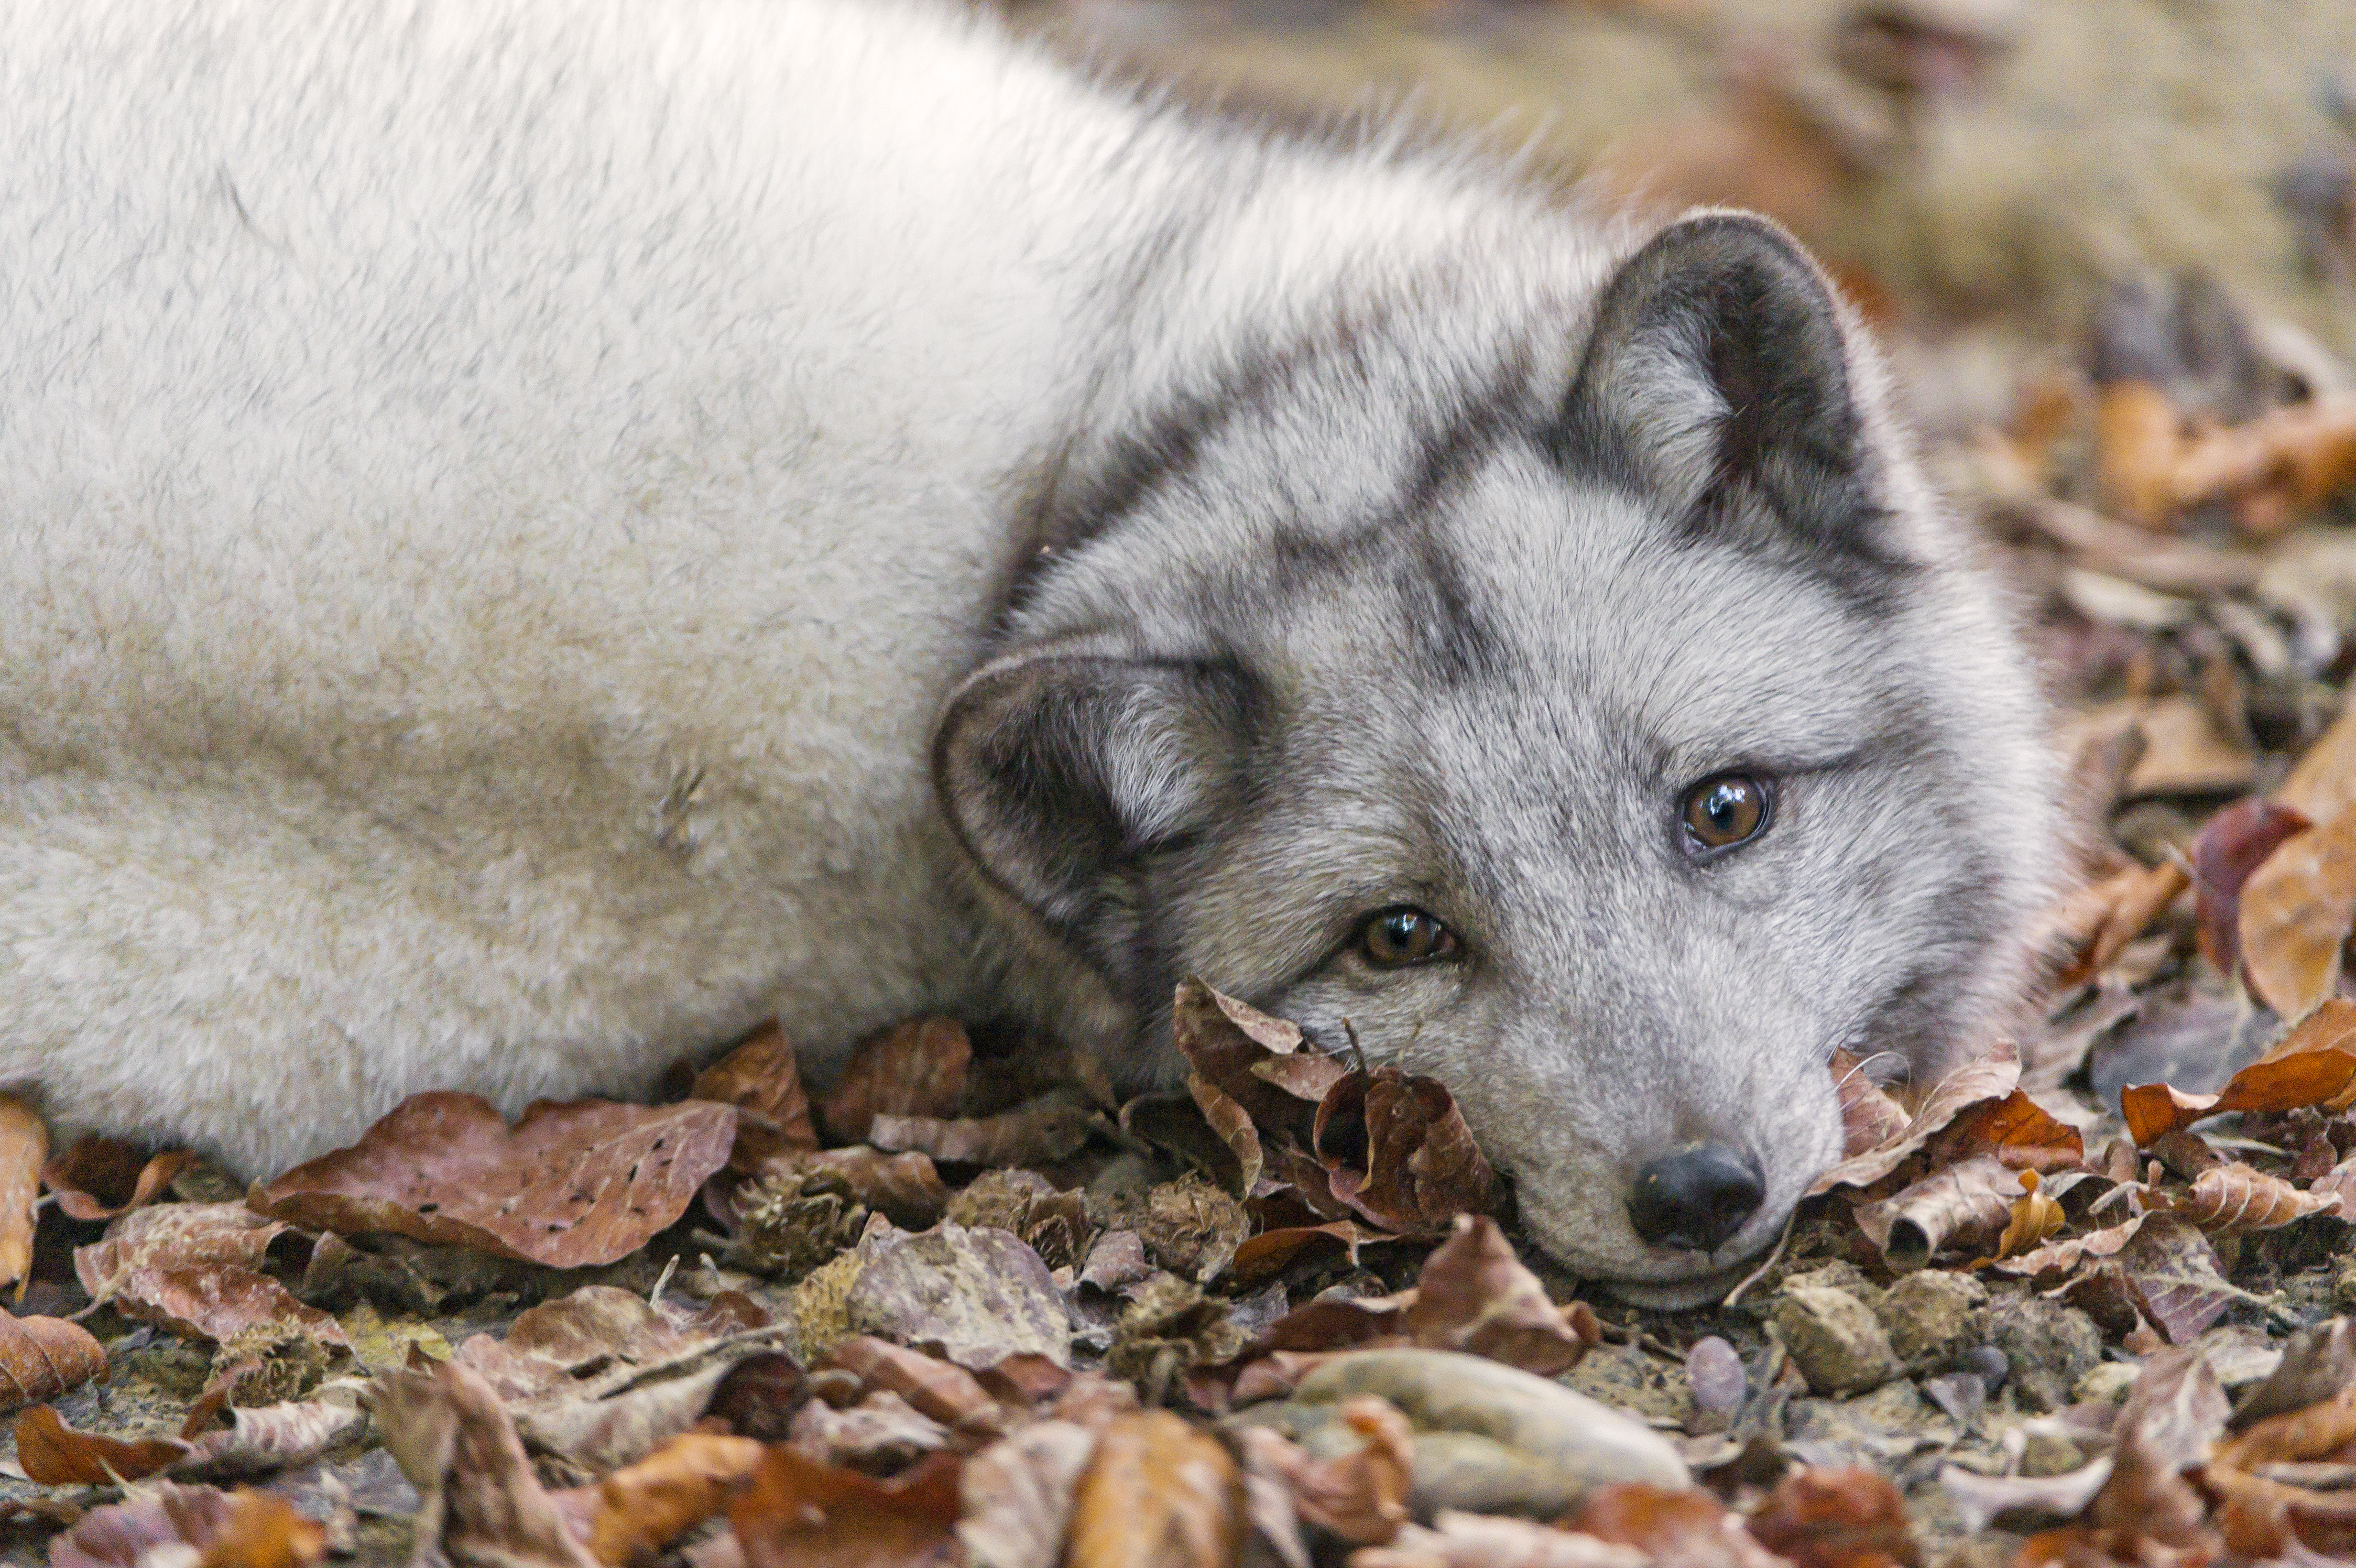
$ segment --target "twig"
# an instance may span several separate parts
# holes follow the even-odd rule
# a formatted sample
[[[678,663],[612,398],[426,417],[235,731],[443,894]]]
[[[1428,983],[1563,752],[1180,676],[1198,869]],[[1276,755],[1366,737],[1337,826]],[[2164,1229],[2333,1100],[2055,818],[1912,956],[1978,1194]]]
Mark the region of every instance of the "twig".
[[[1789,1243],[1795,1228],[1798,1212],[1796,1206],[1791,1214],[1776,1244],[1765,1260],[1751,1274],[1734,1286],[1719,1304],[1721,1308],[1730,1307],[1751,1287],[1780,1262]]]

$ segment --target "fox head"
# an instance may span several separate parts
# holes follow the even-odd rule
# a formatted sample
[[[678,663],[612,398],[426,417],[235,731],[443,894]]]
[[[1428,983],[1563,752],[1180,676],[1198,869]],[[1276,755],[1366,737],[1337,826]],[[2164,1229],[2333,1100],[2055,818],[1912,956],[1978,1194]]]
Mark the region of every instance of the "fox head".
[[[1048,504],[1056,548],[1018,589],[1000,645],[951,699],[936,739],[935,779],[949,824],[1001,902],[1075,959],[1106,1004],[1087,1011],[1117,1083],[1170,1082],[1173,983],[1188,974],[1300,1023],[1312,1039],[1437,1077],[1455,1093],[1482,1147],[1515,1184],[1524,1221],[1570,1268],[1665,1304],[1701,1298],[1771,1240],[1842,1141],[1829,1054],[1895,1052],[1926,1074],[1991,1019],[2019,982],[2025,919],[2041,899],[2056,814],[2033,679],[1990,587],[1927,488],[1889,413],[1879,364],[1815,265],[1780,229],[1744,214],[1702,213],[1613,258],[1569,232],[1357,285],[1289,341],[1202,367],[1155,418],[1076,460]]]

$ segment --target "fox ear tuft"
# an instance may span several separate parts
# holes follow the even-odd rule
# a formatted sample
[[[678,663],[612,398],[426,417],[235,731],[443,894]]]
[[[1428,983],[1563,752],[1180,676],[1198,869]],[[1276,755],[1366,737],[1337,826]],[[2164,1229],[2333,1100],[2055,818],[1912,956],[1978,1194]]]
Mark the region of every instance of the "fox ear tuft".
[[[1232,665],[1029,654],[994,662],[969,677],[952,699],[935,741],[932,776],[948,822],[985,873],[1115,981],[1126,981],[1144,876],[1154,859],[1200,834],[1215,817],[1236,775],[1252,729],[1258,687]]]
[[[1692,531],[1772,527],[1784,538],[1858,560],[1890,560],[1870,432],[1858,405],[1847,332],[1822,272],[1783,229],[1751,214],[1711,213],[1674,223],[1638,251],[1605,287],[1557,436],[1558,456],[1661,499]]]

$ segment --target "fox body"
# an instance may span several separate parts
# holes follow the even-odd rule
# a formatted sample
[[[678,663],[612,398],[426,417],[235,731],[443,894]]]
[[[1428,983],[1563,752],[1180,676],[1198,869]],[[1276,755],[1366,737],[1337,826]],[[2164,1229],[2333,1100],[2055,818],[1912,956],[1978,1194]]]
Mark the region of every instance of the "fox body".
[[[1863,336],[1789,238],[1755,219],[1708,213],[1646,233],[1534,195],[1479,155],[1292,142],[1191,116],[1084,79],[968,16],[820,0],[23,0],[0,68],[0,1072],[66,1125],[198,1144],[256,1174],[342,1143],[412,1092],[459,1087],[498,1102],[644,1092],[666,1064],[778,1017],[817,1073],[866,1030],[924,1010],[1024,1019],[1093,1053],[1124,1091],[1174,1080],[1168,998],[1187,973],[1452,1086],[1536,1235],[1573,1267],[1664,1299],[1694,1295],[1770,1237],[1840,1141],[1828,1052],[1893,1051],[1928,1072],[2008,999],[2053,822],[2032,683],[1994,595],[1915,470]]]

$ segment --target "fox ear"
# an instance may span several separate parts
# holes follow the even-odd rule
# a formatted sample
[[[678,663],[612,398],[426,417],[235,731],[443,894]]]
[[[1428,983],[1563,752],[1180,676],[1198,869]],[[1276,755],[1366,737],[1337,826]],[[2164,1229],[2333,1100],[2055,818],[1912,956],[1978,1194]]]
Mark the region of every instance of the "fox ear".
[[[934,784],[948,821],[981,869],[1109,976],[1119,980],[1137,921],[1141,880],[1157,854],[1177,847],[1207,827],[1234,780],[1252,732],[1258,688],[1235,666],[1026,654],[991,663],[969,678],[952,698],[935,741]]]
[[[1755,215],[1714,213],[1682,220],[1661,232],[1627,261],[1603,291],[1558,436],[1559,456],[1662,500],[1692,531],[1772,527],[1786,539],[1863,560],[1892,559],[1883,530],[1870,436],[1858,405],[1845,325],[1822,272],[1783,229]]]

